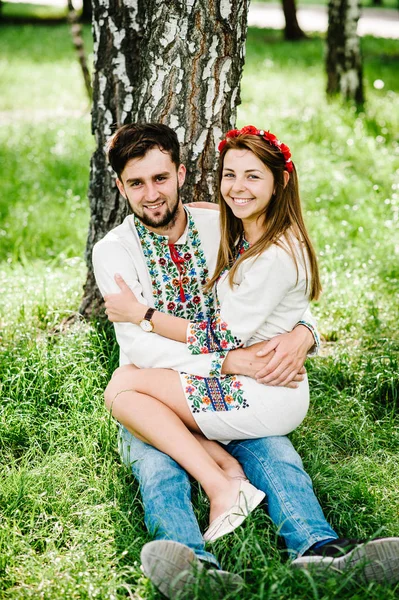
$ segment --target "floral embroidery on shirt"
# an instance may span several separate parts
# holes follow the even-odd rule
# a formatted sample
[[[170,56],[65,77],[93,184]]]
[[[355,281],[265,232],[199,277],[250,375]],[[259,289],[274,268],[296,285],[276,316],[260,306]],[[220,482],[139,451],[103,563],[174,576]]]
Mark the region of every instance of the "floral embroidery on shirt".
[[[221,319],[220,312],[220,307],[218,307],[215,316],[199,322],[194,322],[190,324],[187,330],[187,338],[186,342],[192,355],[201,354],[205,354],[220,351],[226,351],[243,346],[242,340],[234,335],[228,327],[228,324]],[[237,246],[237,252],[236,259],[246,251],[251,245],[242,237]],[[219,279],[226,274],[228,268],[220,275]]]
[[[226,412],[234,409],[247,408],[249,404],[244,396],[242,388],[243,384],[239,380],[237,376],[230,375],[222,376],[218,378],[204,378],[187,374],[183,374],[186,384],[183,383],[184,389],[190,408],[193,413],[197,413],[210,411],[217,412]]]
[[[205,256],[202,250],[200,237],[191,214],[187,211],[188,223],[188,230],[186,243],[173,246],[181,259],[181,273],[172,259],[167,237],[159,235],[149,230],[135,217],[135,224],[151,280],[155,308],[189,320],[201,320],[209,318],[214,314],[214,297],[212,292],[204,293],[203,288],[209,277]]]

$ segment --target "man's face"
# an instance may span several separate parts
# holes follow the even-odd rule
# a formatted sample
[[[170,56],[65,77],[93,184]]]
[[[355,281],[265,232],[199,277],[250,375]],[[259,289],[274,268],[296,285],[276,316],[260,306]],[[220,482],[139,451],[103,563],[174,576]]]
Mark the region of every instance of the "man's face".
[[[185,181],[185,167],[181,164],[177,170],[169,154],[156,147],[149,150],[144,157],[129,160],[117,181],[118,188],[123,197],[128,200],[133,212],[142,223],[154,229],[159,229],[173,225],[179,206],[179,189]]]

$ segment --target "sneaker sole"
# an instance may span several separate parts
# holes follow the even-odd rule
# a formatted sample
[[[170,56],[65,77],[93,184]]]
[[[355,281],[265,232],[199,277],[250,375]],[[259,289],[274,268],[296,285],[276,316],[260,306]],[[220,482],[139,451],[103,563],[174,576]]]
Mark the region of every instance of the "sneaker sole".
[[[141,552],[141,560],[144,573],[152,582],[167,598],[172,598],[171,594],[183,589],[194,581],[194,573],[202,571],[203,567],[193,551],[189,548],[179,543],[167,540],[160,540],[145,544]]]
[[[180,598],[192,599],[192,587],[202,579],[202,583],[207,592],[213,594],[222,592],[226,593],[239,591],[242,587],[244,582],[239,575],[215,569],[205,569],[201,562],[190,548],[180,543],[168,540],[157,540],[146,544],[142,549],[141,557],[143,572],[166,597],[171,599]]]
[[[303,557],[296,559],[290,564],[295,568],[307,569],[314,572],[318,571],[327,573],[330,568],[340,572],[350,569],[357,569],[361,570],[362,575],[367,582],[376,582],[393,584],[399,582],[399,537],[395,537],[375,540],[354,549],[346,555],[334,558],[330,557],[313,556]]]

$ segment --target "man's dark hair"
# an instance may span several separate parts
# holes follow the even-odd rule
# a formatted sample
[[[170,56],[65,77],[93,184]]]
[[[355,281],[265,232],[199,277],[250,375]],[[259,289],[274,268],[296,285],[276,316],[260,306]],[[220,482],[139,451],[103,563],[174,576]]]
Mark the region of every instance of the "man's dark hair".
[[[140,124],[136,123],[125,125],[118,129],[108,143],[107,154],[110,165],[119,177],[123,171],[128,161],[132,159],[143,158],[151,148],[157,147],[162,151],[168,152],[177,169],[180,164],[180,147],[176,133],[169,127],[163,124],[155,123],[146,123]]]

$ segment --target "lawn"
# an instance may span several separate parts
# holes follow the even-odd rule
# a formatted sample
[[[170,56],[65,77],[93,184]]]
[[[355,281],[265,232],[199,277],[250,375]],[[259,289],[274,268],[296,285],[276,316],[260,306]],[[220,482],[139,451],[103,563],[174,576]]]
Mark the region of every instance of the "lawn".
[[[0,599],[42,598],[46,600],[140,598],[160,598],[140,570],[139,551],[148,538],[136,483],[120,461],[116,448],[116,428],[103,409],[102,392],[117,360],[116,346],[103,324],[78,322],[65,329],[59,324],[78,309],[85,274],[84,251],[89,215],[86,194],[92,146],[88,105],[66,25],[2,26],[2,49],[0,59],[0,163],[2,167],[0,187],[0,387],[3,400],[0,415],[0,450],[3,467],[0,478]],[[252,123],[275,131],[290,146],[298,169],[306,219],[320,259],[324,294],[314,307],[325,342],[322,357],[308,361],[313,405],[305,422],[291,437],[303,458],[328,519],[342,537],[399,536],[398,318],[399,258],[398,228],[399,145],[394,133],[399,132],[398,42],[363,38],[367,104],[363,112],[324,99],[323,39],[316,36],[298,44],[283,42],[279,32],[251,29],[249,36],[238,124]],[[225,569],[244,571],[246,583],[241,599],[299,600],[396,599],[399,587],[360,584],[351,576],[314,579],[290,569],[265,512],[258,510],[238,531],[214,546]],[[206,524],[207,507],[201,490],[195,487],[195,507],[202,526]],[[374,87],[376,79],[385,82],[382,90]],[[90,31],[84,37],[90,47]],[[197,590],[192,598],[204,598]]]

